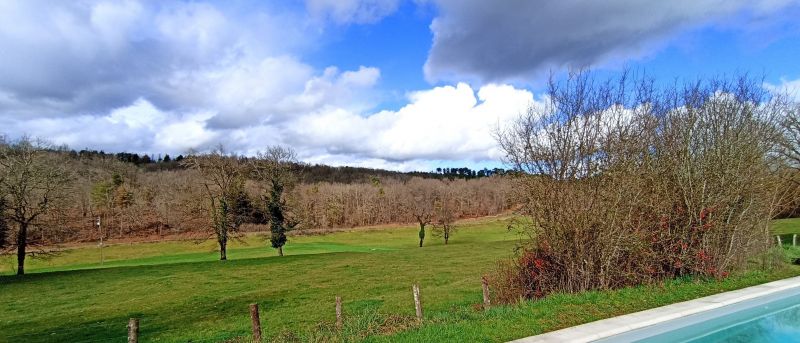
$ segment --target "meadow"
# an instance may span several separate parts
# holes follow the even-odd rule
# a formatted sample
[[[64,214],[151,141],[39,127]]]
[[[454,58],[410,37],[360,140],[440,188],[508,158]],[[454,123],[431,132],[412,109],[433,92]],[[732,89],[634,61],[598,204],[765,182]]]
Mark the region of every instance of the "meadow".
[[[12,259],[3,259],[0,280],[0,342],[95,342],[124,340],[128,317],[141,318],[140,340],[147,342],[188,342],[246,341],[250,331],[248,304],[259,303],[264,337],[278,341],[502,341],[743,287],[800,274],[798,265],[744,272],[721,281],[688,279],[613,291],[553,295],[543,300],[481,310],[481,274],[490,273],[498,260],[511,257],[523,236],[507,229],[509,218],[465,221],[447,245],[429,232],[424,248],[417,248],[417,227],[360,229],[323,235],[291,237],[285,248],[286,257],[278,257],[261,237],[249,236],[229,246],[229,261],[219,261],[213,242],[174,241],[109,245],[103,249],[105,263],[100,266],[98,246],[90,245],[71,248],[48,260],[31,260],[28,276],[11,276]],[[425,315],[423,322],[415,321],[410,284],[420,283]],[[345,322],[341,330],[334,329],[334,296],[343,297]],[[800,220],[784,220],[775,223],[781,234],[800,232]],[[800,257],[799,248],[785,247],[785,258]]]

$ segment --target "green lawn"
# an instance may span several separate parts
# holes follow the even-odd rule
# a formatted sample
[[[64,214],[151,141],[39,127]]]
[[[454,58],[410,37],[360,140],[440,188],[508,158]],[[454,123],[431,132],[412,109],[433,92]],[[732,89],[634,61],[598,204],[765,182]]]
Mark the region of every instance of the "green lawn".
[[[213,243],[171,242],[117,245],[105,247],[106,264],[100,269],[97,246],[75,248],[47,261],[32,261],[25,277],[0,276],[0,342],[75,342],[120,341],[125,337],[127,318],[140,317],[142,342],[213,342],[248,336],[249,330],[248,303],[260,303],[264,336],[275,340],[447,341],[503,341],[594,320],[800,274],[800,266],[733,276],[722,282],[682,280],[662,285],[574,295],[555,295],[541,301],[480,311],[474,305],[480,302],[480,275],[491,271],[497,260],[511,256],[520,237],[506,230],[506,220],[466,223],[452,238],[448,247],[429,233],[425,248],[417,248],[417,229],[413,227],[379,230],[343,232],[320,236],[292,237],[282,259],[257,236],[231,246],[228,261],[217,261]],[[413,282],[420,282],[426,318],[421,324],[412,319],[414,311],[410,287]],[[331,329],[336,295],[343,296],[346,319],[344,328],[338,333]],[[13,261],[7,258],[1,271],[8,274]],[[788,254],[800,256],[798,248],[785,248]],[[800,222],[795,225],[781,223],[788,230],[797,230]]]

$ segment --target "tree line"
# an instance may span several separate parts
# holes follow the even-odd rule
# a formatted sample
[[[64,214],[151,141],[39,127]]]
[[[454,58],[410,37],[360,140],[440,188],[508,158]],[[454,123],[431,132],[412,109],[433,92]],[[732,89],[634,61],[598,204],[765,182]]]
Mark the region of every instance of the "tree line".
[[[509,172],[502,168],[485,168],[474,170],[467,167],[438,167],[433,171],[408,171],[404,172],[363,167],[341,166],[332,166],[321,164],[292,163],[294,169],[300,172],[300,181],[304,183],[322,182],[345,183],[358,183],[368,181],[371,177],[392,178],[407,180],[413,177],[444,179],[470,179],[488,177],[496,175],[504,175]],[[75,159],[115,159],[142,167],[147,171],[157,171],[182,169],[187,167],[180,162],[186,157],[182,154],[172,157],[168,154],[142,154],[126,152],[110,153],[100,150],[81,149],[83,150],[68,150],[69,156]],[[66,147],[56,147],[56,149],[66,150]]]
[[[133,155],[95,152],[74,152],[65,147],[54,146],[44,141],[25,137],[12,141],[0,136],[0,252],[17,254],[17,272],[23,275],[25,257],[51,254],[53,244],[107,239],[138,240],[177,236],[199,239],[212,238],[219,244],[220,259],[227,259],[227,243],[246,232],[263,232],[280,256],[289,232],[396,223],[418,222],[414,212],[422,202],[434,215],[423,224],[448,241],[454,230],[452,223],[457,218],[497,214],[512,208],[509,180],[498,175],[479,179],[424,178],[414,174],[378,173],[370,176],[344,177],[348,182],[315,181],[319,176],[307,177],[307,170],[339,170],[306,165],[297,161],[293,151],[286,147],[269,147],[255,156],[242,156],[226,152],[222,147],[169,160],[164,156],[159,163],[132,163]],[[178,164],[173,168],[151,168],[163,164]]]

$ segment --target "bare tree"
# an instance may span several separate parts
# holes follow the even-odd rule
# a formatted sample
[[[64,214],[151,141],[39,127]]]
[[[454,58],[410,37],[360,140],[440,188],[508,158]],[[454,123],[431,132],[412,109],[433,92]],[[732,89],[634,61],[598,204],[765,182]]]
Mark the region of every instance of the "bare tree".
[[[202,185],[206,192],[207,199],[210,205],[209,211],[211,228],[219,246],[220,260],[227,260],[227,245],[229,241],[238,230],[242,223],[241,216],[233,206],[243,191],[244,176],[241,161],[238,156],[226,153],[221,145],[219,147],[206,154],[192,155],[184,160],[185,165],[200,172],[203,178]]]
[[[289,206],[285,195],[296,185],[297,177],[295,169],[297,165],[296,154],[291,148],[274,146],[268,148],[263,152],[259,152],[256,158],[251,160],[251,171],[254,179],[260,182],[264,193],[262,199],[265,203],[271,232],[270,241],[273,248],[278,249],[279,256],[283,256],[283,246],[287,243],[286,232],[295,228],[299,223],[296,217],[289,217]]]
[[[456,230],[455,221],[459,218],[458,207],[454,193],[455,192],[447,187],[445,187],[438,192],[434,202],[434,234],[443,237],[445,245],[447,245],[451,236]]]
[[[426,231],[426,226],[432,222],[434,218],[434,200],[437,187],[439,182],[432,180],[424,180],[420,178],[412,178],[406,185],[408,188],[406,205],[411,215],[419,225],[420,229],[418,234],[419,238],[419,247],[423,247]]]
[[[15,228],[17,256],[18,265],[17,274],[24,275],[25,256],[36,253],[27,249],[31,243],[29,239],[33,230],[43,230],[47,228],[48,216],[58,213],[57,208],[65,206],[71,184],[72,175],[68,169],[64,167],[64,162],[59,154],[48,150],[49,146],[42,141],[34,140],[24,137],[16,142],[0,146],[0,195],[4,196],[4,216]]]

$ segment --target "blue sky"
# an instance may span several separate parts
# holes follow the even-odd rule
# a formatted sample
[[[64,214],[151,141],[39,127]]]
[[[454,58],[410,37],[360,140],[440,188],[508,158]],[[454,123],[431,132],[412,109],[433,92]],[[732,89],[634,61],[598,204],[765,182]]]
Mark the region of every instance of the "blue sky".
[[[12,137],[30,134],[73,147],[170,155],[222,144],[232,151],[248,155],[275,143],[292,146],[308,162],[408,170],[431,170],[438,166],[498,167],[502,156],[490,134],[493,128],[511,120],[541,98],[543,85],[551,72],[558,76],[573,68],[590,68],[602,75],[613,75],[625,67],[642,70],[664,81],[746,72],[765,77],[766,87],[800,94],[800,0],[677,0],[659,3],[635,0],[495,1],[461,0],[334,0],[276,1],[85,0],[57,2],[2,0],[0,10],[0,132]]]

